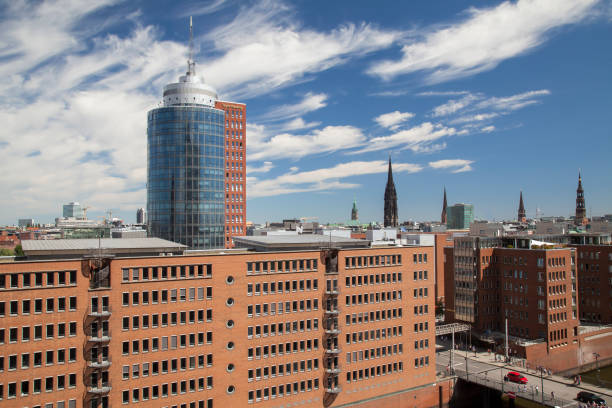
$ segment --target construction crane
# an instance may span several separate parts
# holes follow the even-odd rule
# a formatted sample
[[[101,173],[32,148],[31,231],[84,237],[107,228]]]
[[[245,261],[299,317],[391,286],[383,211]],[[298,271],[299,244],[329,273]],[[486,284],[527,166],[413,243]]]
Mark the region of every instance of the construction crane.
[[[90,206],[87,206],[82,208],[83,214],[83,219],[86,220],[87,220],[87,210],[91,208]]]

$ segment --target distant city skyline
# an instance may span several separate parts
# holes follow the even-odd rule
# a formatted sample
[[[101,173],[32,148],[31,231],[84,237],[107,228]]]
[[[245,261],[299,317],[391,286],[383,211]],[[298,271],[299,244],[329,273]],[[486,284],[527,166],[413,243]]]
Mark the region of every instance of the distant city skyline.
[[[163,86],[182,74],[187,56],[189,14],[193,15],[196,71],[219,92],[221,99],[247,103],[247,220],[259,223],[295,217],[317,217],[321,223],[349,221],[353,198],[357,203],[360,222],[383,221],[383,201],[389,153],[393,163],[399,220],[440,220],[444,186],[449,204],[473,203],[475,219],[515,219],[521,190],[528,219],[534,217],[538,207],[542,216],[571,216],[575,211],[577,176],[581,168],[587,216],[612,213],[609,120],[612,56],[607,50],[612,33],[612,7],[604,0],[550,0],[478,3],[460,0],[441,7],[435,4],[389,2],[373,9],[364,1],[295,3],[256,1],[236,3],[230,1],[165,3],[160,1],[132,1],[108,0],[92,3],[57,1],[1,4],[0,31],[5,45],[0,53],[0,150],[3,194],[0,198],[0,224],[16,224],[21,217],[47,224],[62,215],[62,205],[76,201],[89,208],[87,214],[92,220],[110,210],[128,223],[135,222],[136,209],[146,206],[146,112],[157,106]]]

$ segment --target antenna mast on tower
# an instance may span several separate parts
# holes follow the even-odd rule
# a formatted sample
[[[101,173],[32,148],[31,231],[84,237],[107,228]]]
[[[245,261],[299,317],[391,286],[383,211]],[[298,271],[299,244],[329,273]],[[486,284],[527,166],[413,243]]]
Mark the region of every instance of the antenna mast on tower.
[[[190,16],[189,25],[189,49],[188,70],[188,74],[193,75],[195,75],[195,63],[193,60],[193,33],[192,16]]]

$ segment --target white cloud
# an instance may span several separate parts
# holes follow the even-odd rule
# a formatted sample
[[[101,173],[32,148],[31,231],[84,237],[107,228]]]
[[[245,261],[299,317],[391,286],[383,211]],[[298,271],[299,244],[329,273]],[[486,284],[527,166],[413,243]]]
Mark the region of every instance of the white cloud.
[[[598,0],[520,0],[515,2],[505,1],[495,7],[478,9],[474,8],[467,9],[467,18],[459,22],[441,27],[437,26],[427,31],[421,39],[416,39],[403,46],[401,59],[394,61],[387,60],[374,64],[367,72],[387,80],[399,75],[422,71],[426,74],[428,83],[437,83],[471,75],[494,68],[504,60],[515,57],[529,51],[543,43],[555,28],[578,22],[587,17]]]
[[[391,130],[396,130],[400,124],[414,117],[414,113],[406,112],[401,112],[396,110],[392,112],[380,115],[374,119],[380,126],[387,128]]]
[[[303,28],[291,18],[289,8],[280,2],[262,1],[249,8],[243,7],[234,20],[215,28],[204,37],[204,43],[209,44],[220,57],[210,59],[209,53],[204,71],[212,84],[233,98],[243,98],[268,92],[296,81],[305,80],[307,75],[320,72],[346,62],[352,58],[365,55],[374,51],[387,48],[404,34],[398,32],[380,30],[368,24],[345,24],[325,33]]]
[[[274,178],[265,180],[251,179],[247,193],[249,198],[261,197],[303,192],[328,191],[343,189],[358,188],[359,184],[343,181],[343,179],[370,174],[387,173],[387,161],[381,160],[379,161],[356,161],[339,164],[333,167],[299,172],[295,169],[288,173]],[[420,165],[408,163],[393,163],[394,174],[403,172],[414,173],[423,170]]]
[[[506,97],[491,97],[480,102],[474,106],[478,109],[490,109],[504,111],[510,111],[519,109],[529,105],[535,104],[539,102],[536,97],[550,95],[550,91],[542,88],[542,90],[530,91]]]
[[[255,173],[266,173],[270,171],[274,167],[273,163],[269,161],[265,161],[262,166],[259,167],[247,166],[247,175],[249,175]]]
[[[468,94],[471,92],[465,91],[425,91],[427,92],[422,92],[415,95],[419,96],[459,96]]]
[[[429,167],[436,169],[451,169],[454,168],[451,173],[457,173],[466,172],[474,169],[470,166],[475,162],[471,160],[459,159],[446,159],[430,162],[429,163]]]
[[[491,113],[482,113],[470,115],[461,116],[457,118],[450,121],[449,123],[454,124],[477,122],[487,121],[497,117],[501,114],[493,112]]]
[[[390,150],[395,148],[404,149],[411,149],[416,152],[428,146],[435,141],[441,138],[454,135],[457,133],[456,129],[439,124],[434,124],[430,122],[424,122],[417,126],[408,129],[402,130],[388,136],[375,137],[369,140],[365,146],[358,150],[349,154],[355,154],[381,150]]]
[[[450,100],[445,103],[434,108],[433,111],[432,116],[436,117],[445,116],[455,113],[458,111],[463,109],[469,105],[473,102],[478,99],[478,95],[468,94],[460,99],[456,99]]]
[[[326,106],[328,97],[325,93],[314,94],[316,93],[308,92],[300,102],[296,104],[279,106],[272,109],[258,119],[258,121],[268,121],[285,120],[303,115],[310,112],[320,109]]]
[[[355,147],[360,145],[365,141],[365,137],[360,129],[352,126],[328,126],[322,129],[317,129],[305,135],[297,135],[289,133],[285,133],[277,134],[271,137],[265,137],[265,128],[259,125],[258,131],[264,131],[264,136],[253,141],[251,138],[247,144],[248,152],[247,156],[248,160],[261,160],[275,158],[281,158],[298,159],[305,156],[314,154],[327,153]]]
[[[280,125],[281,129],[285,131],[307,129],[319,126],[322,122],[306,122],[300,117],[299,117]]]
[[[481,128],[481,132],[485,133],[489,133],[492,132],[496,130],[496,127],[492,125],[488,126]]]

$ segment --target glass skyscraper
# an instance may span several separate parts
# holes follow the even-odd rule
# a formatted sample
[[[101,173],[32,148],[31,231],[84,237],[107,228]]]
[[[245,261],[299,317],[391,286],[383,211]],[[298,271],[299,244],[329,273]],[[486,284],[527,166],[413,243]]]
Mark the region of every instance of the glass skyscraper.
[[[193,248],[222,248],[226,246],[224,236],[225,225],[224,156],[225,111],[215,108],[217,95],[214,89],[200,80],[195,74],[194,63],[189,59],[187,74],[180,77],[179,82],[165,85],[163,95],[163,106],[148,112],[148,129],[147,206],[149,235],[181,243]]]

